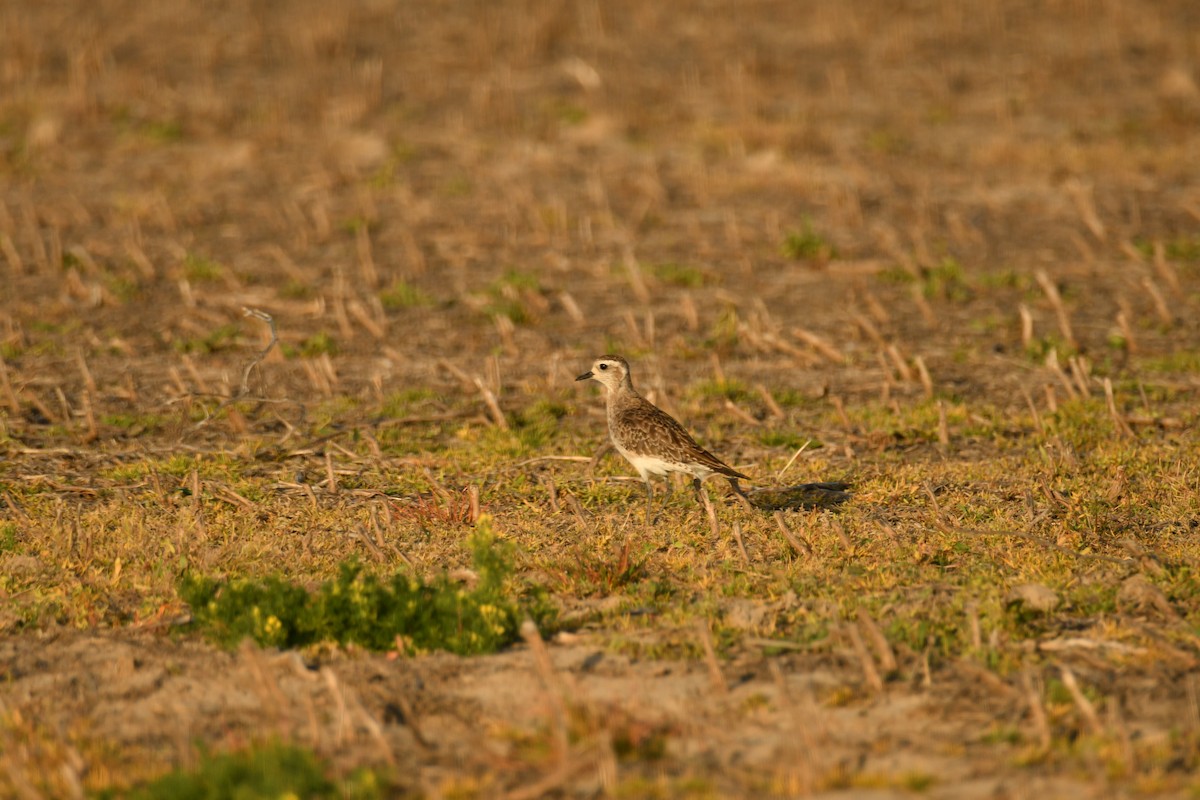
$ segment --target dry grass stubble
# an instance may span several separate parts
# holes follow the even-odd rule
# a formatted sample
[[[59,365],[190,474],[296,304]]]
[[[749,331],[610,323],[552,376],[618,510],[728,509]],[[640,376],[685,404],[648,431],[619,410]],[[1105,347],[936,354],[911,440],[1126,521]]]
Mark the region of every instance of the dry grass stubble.
[[[1190,4],[937,4],[898,12],[886,3],[745,9],[727,26],[693,6],[298,4],[258,11],[170,2],[120,10],[61,1],[8,10],[0,66],[0,627],[4,631],[0,785],[30,798],[128,786],[195,759],[194,739],[225,750],[274,734],[330,757],[336,774],[369,765],[401,790],[429,794],[791,795],[855,788],[948,795],[1194,792],[1198,755],[1196,525],[1197,280],[1200,275],[1199,97]],[[427,577],[468,567],[471,524],[484,511],[518,552],[515,587],[545,586],[560,609],[558,638],[468,660],[433,654],[401,659],[329,647],[300,654],[218,649],[173,631],[188,615],[176,591],[183,572],[319,584],[347,560]],[[669,496],[663,524],[647,529],[630,469],[612,457],[586,469],[604,430],[599,398],[569,380],[598,352],[629,356],[645,391],[724,458],[768,484],[851,479],[855,499],[837,512],[749,514],[713,490],[715,524],[684,490]]]

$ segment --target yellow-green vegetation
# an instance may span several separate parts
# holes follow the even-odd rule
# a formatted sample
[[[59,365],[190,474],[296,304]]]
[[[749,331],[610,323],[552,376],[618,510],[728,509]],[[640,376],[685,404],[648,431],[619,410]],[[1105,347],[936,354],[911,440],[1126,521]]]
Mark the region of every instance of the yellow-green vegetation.
[[[970,299],[973,289],[971,284],[967,279],[962,265],[953,258],[945,258],[940,263],[930,266],[922,266],[915,270],[906,269],[898,266],[893,266],[879,272],[878,277],[883,282],[905,284],[918,284],[924,296],[928,298],[936,298],[964,302]],[[982,274],[977,281],[980,285],[993,289],[1011,289],[1019,286],[1020,282],[1006,273],[1002,273],[998,275]]]
[[[423,306],[431,303],[430,298],[420,289],[402,280],[396,280],[390,286],[380,292],[379,299],[385,309],[394,310]]]
[[[232,323],[219,326],[203,337],[177,340],[175,344],[176,349],[184,353],[193,353],[210,354],[233,347],[236,339],[240,333],[240,326]]]
[[[704,1],[488,4],[371,2],[123,4],[119,25],[84,0],[6,4],[0,91],[0,797],[77,797],[141,787],[161,774],[234,773],[224,794],[260,792],[235,755],[271,736],[300,749],[255,769],[316,776],[310,786],[266,785],[265,794],[321,795],[360,767],[397,782],[380,793],[416,797],[733,797],[868,792],[955,795],[1185,796],[1200,793],[1200,498],[1200,226],[1200,107],[1193,0],[1050,3],[1024,14],[1003,3],[838,1],[744,5],[719,24]],[[688,480],[658,481],[650,514],[637,472],[616,453],[594,458],[607,435],[598,386],[571,380],[605,351],[629,357],[640,389],[747,479],[749,509],[714,475],[699,503]]]
[[[1155,258],[1156,250],[1161,246],[1164,255],[1168,258],[1175,261],[1193,262],[1200,261],[1200,235],[1174,237],[1164,242],[1141,239],[1135,240],[1134,245],[1141,254],[1148,258]]]
[[[781,247],[783,255],[791,259],[814,261],[826,261],[837,257],[837,251],[814,227],[811,219],[806,217],[801,228],[790,232],[786,235]]]
[[[323,355],[332,355],[337,353],[337,343],[333,336],[327,332],[321,331],[305,339],[299,346],[299,354],[308,357]]]
[[[120,795],[131,800],[216,800],[220,798],[238,798],[242,800],[277,800],[281,798],[304,798],[308,800],[369,800],[386,796],[386,783],[370,769],[360,769],[342,779],[331,777],[331,769],[312,753],[301,748],[279,743],[269,743],[241,751],[215,754],[201,751],[199,762],[194,768],[177,770]],[[118,796],[108,791],[98,794],[102,798]]]
[[[496,540],[486,519],[477,524],[471,543],[476,584],[468,589],[443,574],[428,581],[400,572],[384,580],[355,564],[341,564],[337,576],[313,592],[278,576],[251,579],[219,580],[187,573],[179,585],[180,596],[193,610],[196,628],[222,644],[233,645],[247,637],[267,647],[294,648],[323,643],[351,644],[378,651],[393,650],[410,653],[444,650],[464,655],[491,652],[516,640],[522,619],[531,618],[543,629],[551,620],[551,612],[538,592],[519,594],[513,586],[511,548]]]
[[[664,283],[670,285],[689,288],[697,288],[714,281],[715,275],[697,266],[670,262],[648,266],[647,271]]]
[[[538,297],[541,290],[540,281],[536,275],[528,271],[516,269],[509,269],[499,278],[491,283],[487,290],[488,298],[484,310],[491,316],[504,317],[516,324],[528,324],[535,320],[537,312],[530,302],[531,297]]]
[[[195,253],[188,253],[183,261],[184,274],[189,281],[198,282],[214,282],[220,280],[226,271],[220,263],[206,257]]]

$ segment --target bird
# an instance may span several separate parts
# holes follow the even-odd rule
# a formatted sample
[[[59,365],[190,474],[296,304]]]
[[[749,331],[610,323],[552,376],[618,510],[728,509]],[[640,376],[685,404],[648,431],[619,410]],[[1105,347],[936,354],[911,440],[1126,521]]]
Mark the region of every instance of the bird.
[[[725,477],[743,502],[748,502],[738,483],[738,479],[752,480],[748,476],[733,469],[699,445],[679,422],[641,396],[634,387],[628,362],[620,355],[603,355],[595,360],[590,370],[578,376],[575,381],[594,380],[605,386],[608,430],[611,443],[638,472],[645,485],[647,493],[647,520],[651,513],[653,500],[652,475],[665,476],[673,472],[691,475],[697,498],[702,500],[702,481],[715,474]]]

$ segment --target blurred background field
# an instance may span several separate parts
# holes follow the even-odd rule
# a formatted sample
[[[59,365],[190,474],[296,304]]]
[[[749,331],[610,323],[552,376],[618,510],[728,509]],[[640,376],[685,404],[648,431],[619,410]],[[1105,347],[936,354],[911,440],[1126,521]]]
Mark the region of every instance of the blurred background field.
[[[1200,385],[1200,10],[1193,2],[679,2],[70,2],[50,0],[0,7],[0,676],[0,788],[17,797],[52,797],[144,786],[171,768],[237,776],[239,766],[197,752],[245,752],[261,774],[314,771],[314,796],[763,796],[851,791],[948,796],[1194,794],[1200,743],[1196,392]],[[482,513],[505,549],[504,597],[486,595],[505,648],[498,655],[448,656],[399,639],[390,656],[351,642],[280,652],[213,645],[180,594],[183,577],[330,587],[352,559],[368,574],[473,582],[472,532]],[[760,486],[850,480],[855,498],[838,512],[746,513],[713,484],[714,518],[679,489],[661,525],[645,527],[634,471],[614,456],[587,464],[604,437],[603,398],[573,378],[605,351],[627,356],[641,390]],[[530,598],[543,604],[548,663],[515,627]]]

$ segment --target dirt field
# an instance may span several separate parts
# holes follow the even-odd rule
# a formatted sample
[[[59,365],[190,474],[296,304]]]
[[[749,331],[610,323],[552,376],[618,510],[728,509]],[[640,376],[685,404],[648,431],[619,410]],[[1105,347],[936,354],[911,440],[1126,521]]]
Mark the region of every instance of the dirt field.
[[[1014,2],[506,3],[218,3],[43,0],[0,8],[0,796],[30,798],[119,793],[196,762],[198,749],[235,750],[275,738],[314,750],[335,777],[375,769],[384,797],[1194,797],[1200,790],[1200,436],[1200,6],[1190,0]],[[220,649],[192,628],[177,586],[184,573],[320,583],[350,557],[382,573],[463,574],[477,510],[515,547],[518,584],[543,587],[559,611],[541,660],[535,639],[487,656],[373,653],[350,647]],[[854,497],[839,509],[748,512],[712,481],[713,518],[679,485],[648,527],[633,469],[613,455],[588,465],[605,434],[602,396],[572,379],[608,351],[627,356],[640,389],[761,487],[849,480]]]

